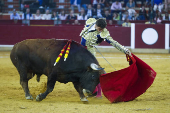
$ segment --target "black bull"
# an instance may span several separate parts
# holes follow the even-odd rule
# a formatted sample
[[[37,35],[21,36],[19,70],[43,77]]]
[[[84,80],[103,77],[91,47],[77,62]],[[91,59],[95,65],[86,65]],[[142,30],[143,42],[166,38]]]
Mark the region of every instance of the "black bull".
[[[74,41],[72,41],[70,51],[68,57],[66,61],[64,61],[64,53],[63,55],[58,63],[54,66],[55,61],[58,56],[65,45],[67,44],[68,40],[45,39],[44,39],[28,39],[30,40],[25,40],[14,45],[10,55],[11,60],[17,69],[19,73],[20,77],[20,83],[25,93],[26,100],[27,99],[33,99],[29,91],[28,84],[29,79],[31,79],[36,73],[38,83],[42,74],[46,75],[48,79],[47,84],[47,88],[45,92],[41,94],[37,95],[36,100],[39,101],[45,99],[48,94],[53,91],[56,81],[63,83],[73,82],[75,88],[79,94],[80,96],[81,101],[87,101],[87,100],[83,92],[84,91],[88,92],[89,93],[93,92],[96,86],[99,82],[99,76],[105,72],[100,68],[98,61],[91,53],[78,43]]]

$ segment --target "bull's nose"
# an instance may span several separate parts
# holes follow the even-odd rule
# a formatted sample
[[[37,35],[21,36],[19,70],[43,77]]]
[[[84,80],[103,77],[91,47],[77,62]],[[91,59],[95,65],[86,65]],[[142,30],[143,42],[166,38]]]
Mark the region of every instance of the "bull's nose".
[[[92,94],[92,92],[86,89],[83,89],[83,92],[85,96],[93,95]]]

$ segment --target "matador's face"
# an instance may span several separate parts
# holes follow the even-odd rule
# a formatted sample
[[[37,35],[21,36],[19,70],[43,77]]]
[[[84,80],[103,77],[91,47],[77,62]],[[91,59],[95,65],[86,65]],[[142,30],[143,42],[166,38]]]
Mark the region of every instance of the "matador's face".
[[[95,29],[99,32],[102,32],[104,30],[102,28],[97,26],[98,25],[95,25]]]

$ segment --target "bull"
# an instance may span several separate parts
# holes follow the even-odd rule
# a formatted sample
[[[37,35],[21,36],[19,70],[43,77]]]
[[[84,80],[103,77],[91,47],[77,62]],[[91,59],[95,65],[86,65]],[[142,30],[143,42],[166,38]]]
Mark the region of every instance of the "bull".
[[[61,83],[65,83],[72,82],[76,90],[79,94],[81,102],[82,101],[88,101],[84,94],[85,91],[87,93],[91,95],[99,81],[99,76],[104,73],[104,69],[100,67],[98,62],[94,56],[86,49],[81,45],[78,43],[74,41],[72,41],[71,46],[68,57],[66,61],[64,61],[63,55],[57,64],[54,66],[57,57],[60,53],[63,47],[67,44],[68,40],[45,39],[28,39],[21,42],[15,44],[10,54],[10,57],[12,62],[16,68],[20,76],[20,83],[25,93],[25,98],[29,100],[32,100],[33,98],[29,91],[28,82],[35,75],[37,75],[37,79],[38,83],[40,80],[40,76],[43,74],[47,76],[47,88],[45,92],[40,94],[36,96],[36,101],[41,101],[46,98],[46,97],[49,93],[53,91],[56,81],[60,82]]]

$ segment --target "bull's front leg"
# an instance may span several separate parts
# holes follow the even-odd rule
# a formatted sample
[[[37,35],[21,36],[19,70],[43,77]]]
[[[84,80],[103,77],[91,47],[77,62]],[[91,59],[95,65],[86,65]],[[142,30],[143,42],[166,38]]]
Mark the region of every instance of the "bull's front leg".
[[[54,76],[51,74],[48,78],[47,84],[47,88],[45,92],[44,93],[40,93],[38,96],[37,94],[36,101],[41,101],[46,98],[46,97],[49,93],[53,91],[56,81],[56,76]]]
[[[86,102],[88,101],[83,92],[83,88],[81,86],[79,82],[73,82],[75,88],[79,94],[80,98],[81,101]]]

